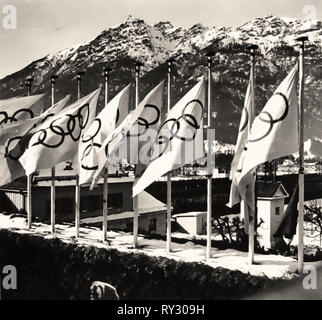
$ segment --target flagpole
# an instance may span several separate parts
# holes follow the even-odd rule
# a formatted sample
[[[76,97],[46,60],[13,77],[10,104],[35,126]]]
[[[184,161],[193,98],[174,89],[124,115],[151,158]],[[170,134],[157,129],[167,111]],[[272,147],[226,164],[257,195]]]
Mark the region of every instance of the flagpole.
[[[248,258],[248,262],[251,266],[254,262],[255,234],[255,229],[256,211],[257,203],[256,188],[256,184],[257,176],[255,177],[254,200],[255,202],[254,207],[255,209],[254,214],[252,217],[249,213],[249,239]],[[248,135],[249,137],[251,128],[252,124],[253,119],[254,121],[255,111],[255,56],[255,52],[258,48],[258,46],[256,45],[252,45],[249,47],[251,58],[251,78],[253,86],[253,90],[251,92],[251,97],[252,101],[251,105],[252,109],[251,111],[251,115],[249,115],[248,128]],[[244,212],[247,212],[247,204],[244,200]]]
[[[76,177],[75,196],[75,220],[76,234],[76,238],[80,237],[79,236],[80,218],[80,201],[81,199],[79,179],[79,174],[76,173]],[[81,96],[81,76],[85,74],[85,73],[81,71],[77,73],[77,99],[80,100]]]
[[[81,97],[81,85],[82,79],[81,77],[86,73],[82,71],[79,71],[77,74],[77,99],[79,100]]]
[[[169,253],[171,252],[171,214],[172,194],[172,193],[171,172],[170,171],[167,175],[167,225],[167,229],[166,248],[166,252]],[[170,59],[167,61],[168,67],[168,75],[167,73],[168,81],[168,85],[167,110],[168,114],[171,108],[171,87],[172,67],[174,60],[175,59]]]
[[[133,209],[134,213],[133,220],[133,247],[137,249],[138,243],[138,218],[139,214],[138,211],[138,195],[133,196]],[[139,83],[140,71],[140,67],[144,64],[140,62],[137,62],[135,66],[136,83],[135,100],[135,108],[137,108],[139,103]]]
[[[55,167],[53,167],[51,171],[52,178],[51,181],[51,226],[51,232],[52,234],[55,233]],[[52,107],[55,103],[55,80],[59,77],[56,75],[52,75],[51,78],[51,101]]]
[[[211,246],[212,224],[212,161],[210,161],[212,144],[211,141],[210,136],[207,137],[208,147],[208,169],[209,171],[207,177],[207,233],[206,256],[206,260],[209,260],[211,257]],[[207,124],[206,128],[209,130],[211,126],[211,76],[212,58],[215,54],[210,52],[206,54],[208,65],[208,101],[207,120]]]
[[[304,127],[303,115],[304,109],[303,103],[304,93],[304,61],[305,41],[308,41],[308,37],[305,36],[295,39],[300,42],[299,63],[299,98],[298,121],[299,145],[299,175],[298,179],[299,183],[298,213],[298,273],[302,274],[303,270],[304,258],[304,227],[303,218],[304,196],[304,133],[303,135]]]
[[[30,175],[27,175],[27,223],[28,229],[31,229],[32,223],[32,174],[28,174]],[[26,80],[27,90],[27,95],[30,96],[31,92],[31,87],[33,80],[33,78],[32,77],[28,77]]]
[[[103,178],[103,241],[107,241],[107,225],[108,205],[108,167],[106,167],[105,169],[104,167]],[[107,104],[108,103],[109,85],[109,79],[111,68],[105,67],[104,70],[105,90],[105,108]]]

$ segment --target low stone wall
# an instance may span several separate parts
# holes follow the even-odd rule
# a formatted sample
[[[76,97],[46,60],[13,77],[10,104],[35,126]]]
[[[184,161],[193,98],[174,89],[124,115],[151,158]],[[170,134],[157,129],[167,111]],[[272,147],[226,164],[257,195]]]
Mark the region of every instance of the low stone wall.
[[[160,257],[152,257],[142,254],[120,252],[115,249],[103,249],[62,242],[58,239],[45,239],[40,236],[20,234],[3,229],[0,232],[0,266],[11,264],[17,268],[18,278],[18,290],[3,291],[2,299],[90,299],[90,288],[93,281],[104,281],[115,287],[121,299],[237,299],[249,294],[254,293],[274,282],[264,277],[257,277],[237,271],[220,268],[214,269],[201,263],[188,263]]]

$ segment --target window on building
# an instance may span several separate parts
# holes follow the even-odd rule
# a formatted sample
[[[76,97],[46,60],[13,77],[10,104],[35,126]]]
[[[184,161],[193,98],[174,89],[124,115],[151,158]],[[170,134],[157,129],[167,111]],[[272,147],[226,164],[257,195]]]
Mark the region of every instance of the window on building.
[[[157,223],[157,219],[155,218],[151,219],[149,221],[149,231],[150,233],[155,232],[156,232]]]
[[[123,194],[121,193],[116,193],[114,194],[109,194],[108,197],[108,207],[111,208],[116,208],[116,209],[124,207],[123,206]]]
[[[74,210],[74,199],[71,197],[65,198],[56,198],[55,205],[55,211],[58,216],[64,216],[68,215],[73,214]],[[47,201],[48,205],[46,205],[50,208],[50,201]],[[50,209],[49,210],[48,212],[50,212]]]
[[[81,212],[90,212],[100,210],[102,209],[102,197],[99,195],[93,195],[91,196],[82,196],[81,199]]]
[[[280,207],[276,207],[275,209],[275,213],[276,215],[280,215]]]
[[[82,196],[81,201],[81,208],[82,212],[86,211],[89,212],[93,211],[102,210],[103,206],[103,200],[101,195],[90,195],[86,196]],[[123,207],[123,194],[121,193],[116,193],[114,194],[109,194],[108,197],[108,208],[113,209],[118,209]]]
[[[103,200],[101,195],[91,195],[85,196],[85,195],[81,197],[81,212],[91,212],[95,211],[102,210],[103,206]],[[58,216],[62,216],[69,215],[74,213],[75,203],[75,199],[72,197],[65,197],[63,198],[56,198],[56,206],[55,211]],[[123,193],[116,193],[114,194],[108,194],[108,207],[112,209],[118,209],[123,208]],[[47,212],[50,212],[50,201],[48,200],[46,204],[47,208]]]

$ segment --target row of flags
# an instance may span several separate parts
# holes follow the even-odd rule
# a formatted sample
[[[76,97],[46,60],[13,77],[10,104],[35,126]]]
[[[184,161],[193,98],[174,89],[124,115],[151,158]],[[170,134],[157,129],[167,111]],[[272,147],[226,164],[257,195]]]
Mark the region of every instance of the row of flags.
[[[38,170],[52,168],[62,161],[72,160],[74,169],[79,177],[79,184],[94,188],[103,174],[105,168],[111,165],[117,165],[113,161],[115,153],[125,150],[118,160],[136,164],[136,174],[137,178],[133,187],[133,196],[137,195],[160,177],[178,168],[201,158],[205,155],[201,128],[203,115],[205,110],[206,81],[203,76],[195,86],[176,103],[167,114],[163,111],[165,82],[159,83],[131,112],[130,95],[133,85],[129,84],[118,93],[103,109],[96,117],[96,109],[101,88],[69,105],[70,96],[66,97],[43,113],[44,95],[40,95],[0,100],[0,175],[0,186],[7,184],[24,175],[30,175]],[[298,150],[298,104],[296,90],[296,77],[298,73],[297,64],[278,87],[261,112],[255,118],[254,86],[252,74],[247,89],[230,176],[232,182],[228,206],[233,206],[243,200],[246,206],[245,223],[255,212],[255,192],[256,168],[260,163],[273,160],[294,153]],[[147,131],[152,129],[157,133],[147,145]],[[142,162],[139,154],[146,152],[146,161]]]
[[[133,189],[133,196],[137,195],[158,178],[175,168],[185,165],[185,157],[181,157],[187,143],[195,139],[197,130],[200,126],[205,104],[205,79],[202,78],[171,110],[164,120],[164,100],[165,80],[158,84],[142,101],[134,110],[130,111],[130,95],[132,84],[128,85],[115,96],[95,118],[97,104],[100,88],[70,105],[68,103],[70,96],[64,98],[46,111],[41,113],[44,103],[39,103],[44,95],[5,100],[0,101],[4,110],[11,110],[15,113],[19,113],[19,106],[23,105],[22,109],[26,109],[27,102],[32,113],[27,112],[13,123],[7,122],[0,127],[0,140],[1,164],[0,186],[5,185],[24,175],[30,175],[38,170],[52,168],[63,161],[72,160],[74,169],[79,176],[79,185],[90,185],[93,189],[102,175],[104,168],[113,165],[113,153],[121,150],[123,144],[127,150],[120,159],[129,163],[133,160],[136,165],[136,175],[141,177],[136,183]],[[189,159],[191,163],[195,160],[204,156],[202,142]],[[157,132],[151,144],[146,144],[148,129]],[[142,163],[139,155],[149,146],[145,151],[148,159]],[[188,126],[190,138],[186,137]],[[11,109],[6,108],[7,101]]]

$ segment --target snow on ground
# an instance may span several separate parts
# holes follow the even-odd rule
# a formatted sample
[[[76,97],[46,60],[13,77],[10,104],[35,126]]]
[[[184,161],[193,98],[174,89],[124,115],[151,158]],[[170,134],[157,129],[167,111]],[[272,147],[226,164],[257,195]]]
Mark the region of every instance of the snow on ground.
[[[101,248],[113,248],[125,252],[130,252],[143,253],[152,256],[160,256],[188,262],[198,262],[206,264],[214,268],[218,267],[222,267],[233,270],[237,270],[254,275],[261,276],[265,275],[270,278],[292,278],[296,276],[295,272],[298,263],[293,258],[274,255],[269,255],[255,254],[255,264],[250,267],[247,263],[247,252],[243,252],[232,249],[222,250],[215,248],[212,249],[212,257],[208,263],[205,259],[205,247],[201,245],[197,245],[190,241],[184,244],[172,243],[172,252],[168,255],[165,250],[166,244],[163,240],[146,239],[139,235],[139,248],[133,250],[132,243],[132,237],[131,233],[109,231],[107,235],[111,245],[102,241],[102,230],[92,227],[80,227],[80,238],[75,240],[75,228],[73,224],[56,224],[56,233],[54,236],[50,234],[50,226],[42,223],[33,223],[31,231],[27,229],[26,218],[17,216],[0,214],[0,229],[7,229],[19,233],[40,235],[47,239],[57,237],[67,243],[75,243],[86,246],[95,246]]]

